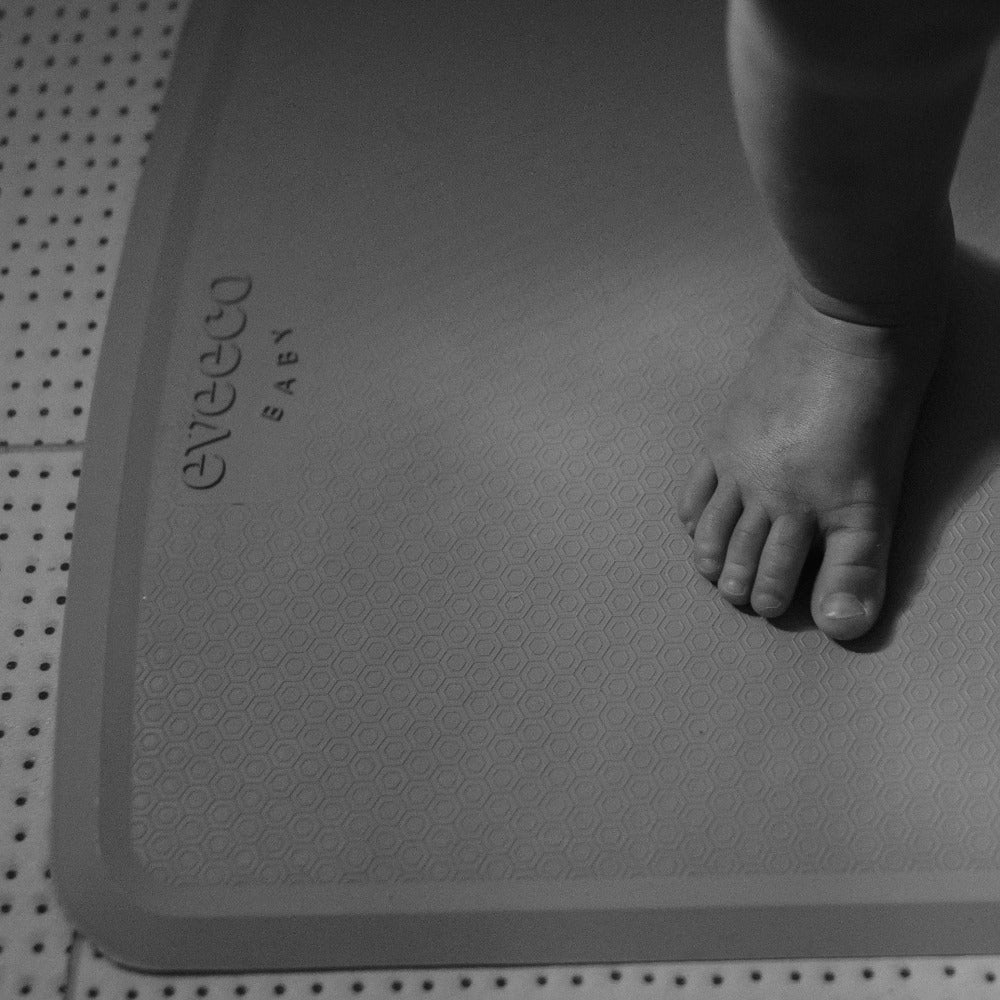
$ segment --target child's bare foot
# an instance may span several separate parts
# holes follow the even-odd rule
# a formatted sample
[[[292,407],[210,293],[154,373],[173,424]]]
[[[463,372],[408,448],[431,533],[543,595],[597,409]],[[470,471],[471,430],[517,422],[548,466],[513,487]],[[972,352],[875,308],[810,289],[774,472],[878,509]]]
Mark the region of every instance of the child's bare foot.
[[[747,366],[734,381],[718,427],[707,442],[707,454],[690,475],[678,513],[694,538],[696,566],[734,605],[750,604],[761,616],[776,617],[788,608],[809,549],[822,544],[825,554],[812,592],[811,611],[817,626],[834,639],[853,639],[865,633],[876,620],[883,602],[887,564],[904,465],[916,419],[940,351],[944,315],[900,327],[877,327],[846,322],[820,313],[790,285],[775,314],[754,345]]]

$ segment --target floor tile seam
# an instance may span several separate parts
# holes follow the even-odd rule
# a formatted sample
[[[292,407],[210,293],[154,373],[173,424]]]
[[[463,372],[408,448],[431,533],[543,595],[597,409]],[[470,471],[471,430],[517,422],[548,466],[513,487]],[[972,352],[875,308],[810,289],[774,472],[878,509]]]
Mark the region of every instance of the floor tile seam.
[[[77,451],[83,451],[85,442],[81,441],[70,444],[44,444],[40,445],[14,444],[0,445],[0,455],[4,455],[62,453]]]

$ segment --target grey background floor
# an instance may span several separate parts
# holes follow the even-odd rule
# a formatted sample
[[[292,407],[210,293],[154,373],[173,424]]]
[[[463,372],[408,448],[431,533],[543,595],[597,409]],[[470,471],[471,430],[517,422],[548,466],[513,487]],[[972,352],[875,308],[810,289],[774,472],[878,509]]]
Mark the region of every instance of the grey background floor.
[[[187,3],[164,0],[87,3],[40,2],[0,5],[0,375],[0,892],[0,1000],[19,997],[117,998],[188,997],[442,996],[645,997],[971,997],[1000,995],[1000,958],[982,957],[738,963],[534,969],[415,970],[363,973],[182,977],[151,976],[124,971],[105,959],[69,925],[55,898],[49,872],[52,754],[62,618],[71,553],[76,488],[85,442],[89,396],[129,211],[169,74]]]

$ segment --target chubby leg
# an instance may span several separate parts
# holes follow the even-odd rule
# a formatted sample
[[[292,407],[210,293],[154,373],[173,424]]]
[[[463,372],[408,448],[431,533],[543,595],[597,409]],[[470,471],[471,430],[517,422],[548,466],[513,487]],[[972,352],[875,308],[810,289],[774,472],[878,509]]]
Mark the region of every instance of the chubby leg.
[[[816,625],[838,640],[858,637],[870,628],[880,612],[904,463],[920,406],[940,353],[955,246],[948,192],[963,137],[1000,19],[1000,3],[921,0],[820,5],[788,0],[729,0],[727,33],[729,69],[737,120],[748,166],[791,259],[785,293],[775,314],[764,323],[685,491],[679,512],[694,538],[696,565],[735,604],[749,603],[762,615],[775,616],[787,609],[810,547],[820,545],[825,553],[811,600]]]

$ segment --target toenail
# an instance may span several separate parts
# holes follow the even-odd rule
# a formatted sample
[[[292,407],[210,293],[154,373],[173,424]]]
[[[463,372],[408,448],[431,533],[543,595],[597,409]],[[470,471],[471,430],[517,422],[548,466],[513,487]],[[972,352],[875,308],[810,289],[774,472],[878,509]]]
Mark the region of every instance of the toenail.
[[[718,561],[707,557],[701,557],[696,562],[696,566],[701,573],[708,575],[714,575],[720,571],[721,567]]]
[[[720,589],[733,596],[742,594],[746,588],[744,584],[737,578],[727,577],[720,581],[719,585]]]
[[[828,596],[821,602],[821,611],[827,618],[842,619],[852,618],[865,615],[866,611],[864,606],[855,596],[845,593],[837,593]]]
[[[782,607],[784,602],[777,597],[769,596],[759,598],[753,602],[755,609],[761,614],[767,614],[778,611]]]

